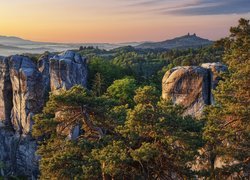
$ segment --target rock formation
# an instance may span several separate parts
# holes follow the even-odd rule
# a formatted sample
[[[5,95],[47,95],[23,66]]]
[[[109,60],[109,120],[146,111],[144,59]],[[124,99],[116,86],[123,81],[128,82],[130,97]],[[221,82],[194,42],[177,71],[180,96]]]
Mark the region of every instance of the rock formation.
[[[185,115],[190,115],[198,118],[202,115],[203,109],[205,105],[209,105],[214,103],[213,100],[211,91],[216,88],[220,79],[219,72],[226,71],[226,67],[220,63],[207,63],[200,66],[202,67],[196,66],[191,66],[177,67],[170,70],[164,75],[162,82],[162,98],[171,100],[174,103],[182,105],[186,108],[185,111]]]
[[[39,171],[38,166],[38,158],[35,154],[36,149],[37,145],[35,140],[34,140],[29,137],[25,137],[21,136],[10,129],[7,129],[10,127],[0,127],[0,163],[4,163],[3,164],[2,170],[0,166],[0,176],[3,176],[8,177],[12,175],[21,176],[26,176],[32,178],[30,179],[35,179],[37,176]]]
[[[49,66],[50,68],[49,64],[49,60],[51,57],[52,59],[55,54],[46,53],[40,57],[37,64],[38,70],[41,72],[42,76],[43,86],[43,90],[45,94],[45,96],[48,96],[48,92],[49,93],[51,89],[50,88],[50,79]]]
[[[227,71],[227,67],[224,65],[218,62],[216,63],[205,63],[200,66],[209,70],[209,71],[211,83],[211,90],[215,90],[215,88],[216,88],[218,84],[221,79],[220,73]],[[210,104],[214,104],[214,100],[213,95],[211,92],[210,100]]]
[[[12,125],[15,130],[21,134],[27,134],[31,132],[32,122],[32,116],[37,113],[39,113],[42,109],[44,101],[44,96],[42,79],[42,75],[37,68],[35,63],[31,59],[27,57],[15,55],[15,56],[10,57],[9,61],[10,67],[9,66],[10,72],[10,77],[12,86],[13,96],[13,106],[11,116]]]
[[[69,89],[76,84],[83,85],[81,86],[86,86],[87,73],[86,68],[86,59],[81,57],[81,56],[73,51],[67,51],[63,53],[58,55],[57,55],[50,59],[50,79],[51,91],[54,92],[58,90],[59,89],[63,89],[67,90]]]
[[[35,178],[38,174],[38,158],[35,154],[37,143],[31,136],[31,131],[33,122],[32,117],[41,111],[44,105],[46,97],[51,90],[55,93],[60,89],[68,89],[77,84],[84,86],[86,86],[87,74],[86,59],[73,51],[67,51],[59,55],[47,54],[43,55],[38,61],[37,63],[32,61],[29,57],[17,55],[4,58],[5,57],[0,57],[0,176],[20,175]],[[3,164],[3,169],[1,166]]]
[[[13,105],[12,98],[8,98],[11,97],[12,97],[12,87],[9,74],[9,66],[8,61],[6,58],[2,57],[0,57],[0,123],[9,124],[10,124],[11,110]]]

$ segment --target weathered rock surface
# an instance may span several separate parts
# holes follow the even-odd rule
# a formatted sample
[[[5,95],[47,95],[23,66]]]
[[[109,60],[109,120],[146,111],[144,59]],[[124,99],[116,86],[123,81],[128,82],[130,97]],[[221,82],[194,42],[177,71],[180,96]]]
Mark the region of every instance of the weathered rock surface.
[[[35,178],[37,175],[39,170],[38,167],[38,158],[35,154],[36,148],[36,141],[26,137],[23,137],[15,133],[6,127],[0,127],[0,163],[2,162],[4,166],[1,170],[1,166],[0,168],[0,176],[4,176],[8,177],[12,175],[21,176],[26,175],[24,176],[28,176],[31,178]]]
[[[47,53],[45,54],[39,58],[37,66],[39,71],[41,72],[42,76],[43,86],[43,90],[45,93],[45,95],[49,95],[47,94],[49,93],[51,89],[50,88],[50,75],[49,70],[50,68],[49,63],[49,59],[53,57],[54,55],[55,54],[51,54]]]
[[[77,84],[79,85],[86,86],[87,74],[86,59],[81,57],[78,53],[76,53],[73,51],[67,51],[63,53],[58,55],[57,55],[50,59],[50,80],[51,92],[55,92],[60,89],[64,89],[67,90]]]
[[[200,66],[202,67],[209,70],[211,82],[211,90],[215,90],[215,88],[216,88],[218,84],[221,79],[220,73],[227,71],[227,67],[219,62],[215,62],[217,63],[205,63]],[[213,95],[211,92],[210,100],[210,104],[214,104],[214,100]]]
[[[45,98],[51,90],[55,92],[60,89],[68,89],[77,84],[86,86],[87,75],[86,59],[73,51],[67,51],[59,55],[46,54],[39,59],[37,64],[27,57],[16,55],[5,58],[0,56],[0,176],[5,176],[7,177],[11,175],[26,176],[35,179],[38,174],[38,158],[35,154],[37,143],[31,136],[32,124],[33,124],[32,117],[37,113],[41,112],[46,98]],[[70,130],[69,138],[74,138],[78,133],[77,127],[73,127]]]
[[[221,80],[220,73],[223,72],[227,71],[227,67],[221,63],[219,62],[215,62],[217,63],[204,63],[200,66],[206,69],[210,70],[212,83],[211,85],[212,89],[215,89],[217,86],[220,80]]]
[[[11,117],[12,124],[15,130],[21,134],[27,134],[31,132],[32,124],[32,116],[37,113],[41,111],[44,103],[44,97],[42,75],[38,70],[34,62],[33,62],[27,57],[15,55],[15,56],[10,57],[9,61],[10,67],[10,77],[12,85],[13,97],[13,107]]]
[[[200,67],[190,66],[184,67],[177,67],[167,72],[164,77],[162,83],[163,86],[162,91],[163,89],[162,97],[165,99],[171,99],[174,103],[183,105],[187,108],[185,113],[194,116],[199,116],[202,112],[204,105],[209,103],[209,89],[208,87],[209,83],[209,79],[208,74],[206,69]]]
[[[5,124],[10,124],[10,120],[11,110],[13,106],[12,97],[12,87],[9,74],[9,66],[8,61],[6,58],[2,57],[0,57],[0,122],[2,122]]]
[[[162,82],[162,97],[165,99],[170,99],[173,103],[182,105],[186,108],[185,115],[190,115],[199,118],[202,114],[205,105],[209,105],[213,103],[213,100],[211,90],[215,89],[220,79],[219,73],[226,70],[225,66],[219,63],[207,63],[202,65],[202,67],[196,66],[191,66],[177,67],[170,70],[164,75]]]

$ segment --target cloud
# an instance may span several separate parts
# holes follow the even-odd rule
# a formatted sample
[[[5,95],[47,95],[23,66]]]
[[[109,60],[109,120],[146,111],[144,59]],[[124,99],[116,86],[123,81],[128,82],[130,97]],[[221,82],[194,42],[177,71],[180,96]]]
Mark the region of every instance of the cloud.
[[[166,14],[181,15],[210,15],[233,14],[240,14],[249,13],[250,11],[250,0],[177,0],[127,0],[128,3],[127,3],[125,8],[128,10],[138,10],[142,9],[148,11],[148,12],[152,11],[154,13]],[[124,0],[120,0],[120,2],[123,1],[124,3]]]
[[[207,0],[203,0],[195,4],[181,7],[173,9],[163,9],[161,13],[166,14],[185,15],[212,15],[231,14],[242,14],[250,12],[250,1],[248,0],[237,0],[217,1],[213,0],[205,1]]]

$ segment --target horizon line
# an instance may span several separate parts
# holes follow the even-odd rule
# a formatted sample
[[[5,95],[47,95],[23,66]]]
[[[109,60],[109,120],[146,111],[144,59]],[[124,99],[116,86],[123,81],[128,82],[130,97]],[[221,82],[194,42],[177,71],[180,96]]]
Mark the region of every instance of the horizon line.
[[[0,37],[15,38],[17,38],[25,41],[29,41],[37,43],[41,43],[56,44],[115,44],[132,43],[143,43],[148,42],[152,43],[157,42],[161,42],[174,39],[176,38],[185,36],[190,34],[190,36],[195,35],[198,37],[209,40],[210,41],[217,41],[222,38],[224,38],[225,37],[221,37],[218,39],[212,39],[205,37],[203,37],[196,34],[198,33],[191,33],[189,32],[183,35],[181,35],[173,36],[173,37],[160,40],[152,40],[134,41],[124,41],[110,42],[104,41],[96,42],[92,41],[94,42],[73,42],[55,41],[42,41],[33,39],[33,38],[31,39],[19,36],[13,35],[6,35],[0,34]]]

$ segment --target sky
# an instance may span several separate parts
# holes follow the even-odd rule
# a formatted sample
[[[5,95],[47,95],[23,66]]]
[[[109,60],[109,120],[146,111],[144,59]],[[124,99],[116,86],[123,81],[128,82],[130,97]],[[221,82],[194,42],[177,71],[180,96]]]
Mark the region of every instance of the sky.
[[[250,20],[250,0],[0,0],[0,35],[17,36],[22,38],[36,41],[53,42],[68,42],[72,43],[83,42],[108,42],[112,43],[123,42],[148,41],[159,41],[187,34],[188,32],[195,33],[199,36],[213,40],[219,39],[228,35],[230,26],[236,26],[238,21],[242,17]]]

